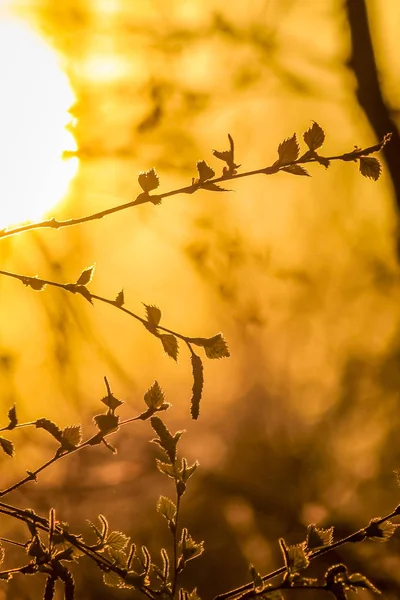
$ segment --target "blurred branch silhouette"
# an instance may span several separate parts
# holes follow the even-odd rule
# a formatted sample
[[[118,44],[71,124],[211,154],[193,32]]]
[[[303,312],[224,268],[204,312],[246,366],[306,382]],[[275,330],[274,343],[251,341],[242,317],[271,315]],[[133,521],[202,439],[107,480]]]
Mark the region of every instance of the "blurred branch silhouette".
[[[349,60],[349,65],[353,71],[357,81],[357,99],[378,139],[388,131],[392,132],[392,143],[384,148],[383,152],[393,184],[398,215],[400,211],[400,137],[398,129],[382,94],[370,28],[366,0],[346,0],[345,7],[350,29],[351,41],[351,56]],[[400,257],[400,235],[397,231],[397,252]]]

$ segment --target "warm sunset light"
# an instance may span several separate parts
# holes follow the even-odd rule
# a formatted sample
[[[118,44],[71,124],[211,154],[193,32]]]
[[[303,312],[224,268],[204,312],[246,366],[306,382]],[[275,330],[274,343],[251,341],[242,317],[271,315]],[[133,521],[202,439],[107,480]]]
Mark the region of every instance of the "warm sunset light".
[[[66,76],[59,67],[56,55],[28,25],[17,20],[5,19],[0,24],[0,77],[1,83],[0,106],[0,133],[1,137],[0,160],[0,227],[43,217],[46,212],[63,197],[70,181],[76,172],[78,163],[76,158],[66,161],[61,158],[63,151],[76,149],[74,137],[64,128],[72,118],[67,111],[75,99]]]

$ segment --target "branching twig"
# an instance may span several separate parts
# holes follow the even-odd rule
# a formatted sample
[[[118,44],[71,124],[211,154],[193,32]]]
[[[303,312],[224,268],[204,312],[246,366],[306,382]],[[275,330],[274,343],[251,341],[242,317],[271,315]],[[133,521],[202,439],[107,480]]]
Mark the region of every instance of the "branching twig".
[[[120,212],[139,205],[147,203],[159,204],[163,199],[182,194],[191,194],[200,189],[215,191],[227,191],[217,185],[232,180],[257,175],[270,175],[282,171],[299,175],[308,175],[303,169],[296,172],[296,167],[305,164],[318,162],[326,167],[333,161],[355,162],[381,150],[390,139],[390,134],[386,134],[380,143],[363,149],[356,148],[351,152],[325,157],[316,153],[316,149],[320,147],[314,143],[309,145],[309,150],[297,159],[298,153],[294,158],[290,157],[286,160],[278,160],[269,166],[240,173],[236,173],[239,166],[234,164],[233,155],[233,142],[230,135],[231,150],[223,152],[214,151],[215,156],[227,162],[227,154],[232,151],[232,168],[224,168],[223,175],[219,177],[214,177],[215,173],[204,179],[200,178],[191,180],[193,184],[151,196],[148,192],[158,187],[158,183],[148,191],[143,184],[144,192],[138,195],[134,200],[82,217],[60,220],[54,218],[7,229],[0,230],[0,239],[33,230],[47,228],[57,229],[74,226],[101,219],[115,213]],[[377,179],[381,170],[375,177],[369,174],[365,175]],[[318,126],[323,134],[322,143],[325,135],[322,129]],[[158,177],[152,169],[147,174],[153,172]],[[206,164],[205,160],[199,162]],[[297,145],[297,139],[293,136],[295,140]],[[221,155],[226,155],[222,159]]]

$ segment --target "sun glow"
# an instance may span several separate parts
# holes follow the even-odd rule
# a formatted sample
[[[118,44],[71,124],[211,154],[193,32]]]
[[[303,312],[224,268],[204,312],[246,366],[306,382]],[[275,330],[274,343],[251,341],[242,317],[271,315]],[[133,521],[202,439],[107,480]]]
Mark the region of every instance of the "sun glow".
[[[65,127],[73,119],[67,111],[74,101],[74,96],[66,76],[60,68],[55,52],[24,22],[8,18],[0,21],[0,80],[1,84],[0,103],[0,227],[40,218],[65,195],[70,181],[77,171],[78,163],[77,157],[62,161],[62,153],[66,150],[76,150],[76,143],[72,135]]]

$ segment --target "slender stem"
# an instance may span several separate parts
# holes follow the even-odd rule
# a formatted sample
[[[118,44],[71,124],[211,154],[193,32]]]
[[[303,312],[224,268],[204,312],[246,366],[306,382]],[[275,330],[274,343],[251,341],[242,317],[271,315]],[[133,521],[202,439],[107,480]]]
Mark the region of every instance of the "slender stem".
[[[0,536],[0,541],[6,543],[7,543],[18,546],[23,547],[25,547],[25,544],[23,543],[18,542],[7,538],[1,537]]]
[[[173,561],[174,567],[172,575],[172,587],[171,594],[172,598],[174,598],[176,590],[178,575],[178,526],[180,506],[180,502],[181,496],[176,488],[176,513],[175,524],[173,532]]]
[[[227,173],[222,176],[207,180],[206,182],[196,183],[153,196],[142,192],[136,199],[86,216],[64,220],[51,219],[19,226],[11,229],[4,229],[0,231],[0,239],[41,228],[49,228],[58,229],[77,225],[100,219],[112,214],[143,204],[151,202],[157,204],[163,199],[182,194],[191,194],[200,189],[207,189],[207,185],[220,183],[260,174],[269,175],[279,172],[293,165],[321,162],[317,159],[320,158],[325,161],[355,161],[360,158],[381,150],[388,140],[386,136],[381,142],[373,146],[363,149],[356,149],[352,152],[327,157],[323,157],[303,156],[298,159],[282,165],[275,163],[269,166],[240,173]]]
[[[37,475],[56,462],[87,447],[92,446],[94,442],[100,441],[116,432],[114,431],[105,434],[99,438],[99,432],[95,434],[80,444],[73,448],[61,452],[59,451],[50,459],[33,471],[29,471],[28,475],[19,481],[4,490],[0,491],[0,498],[8,494],[29,482],[30,481],[36,481]],[[127,419],[118,423],[118,428],[138,420],[143,420],[143,413],[137,416]],[[36,425],[36,422],[31,423]]]
[[[41,284],[59,288],[72,293],[76,293],[77,284],[64,284],[45,279],[23,275],[3,270],[0,270],[0,275],[2,275],[16,279],[28,285],[29,281],[33,280]],[[92,294],[89,290],[90,298],[114,307],[135,319],[148,329],[149,322],[144,318],[131,311],[123,306],[116,304],[115,300],[111,300],[96,294]],[[189,337],[161,325],[157,325],[154,329],[155,333],[159,330],[171,334],[184,341],[189,342],[197,339]]]
[[[308,554],[308,558],[310,561],[321,555],[325,554],[347,543],[363,541],[366,535],[366,528],[362,528],[357,531],[339,540]],[[254,584],[253,583],[249,583],[222,594],[217,595],[213,600],[225,600],[239,596],[242,598],[242,594],[252,589]],[[400,504],[392,512],[385,516],[376,520],[375,523],[378,525],[383,523],[396,516],[400,516]],[[262,581],[266,582],[286,572],[286,567],[281,567],[262,577]]]

